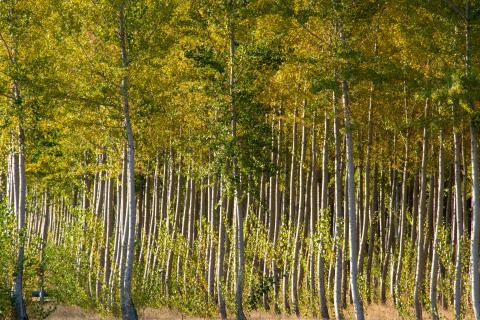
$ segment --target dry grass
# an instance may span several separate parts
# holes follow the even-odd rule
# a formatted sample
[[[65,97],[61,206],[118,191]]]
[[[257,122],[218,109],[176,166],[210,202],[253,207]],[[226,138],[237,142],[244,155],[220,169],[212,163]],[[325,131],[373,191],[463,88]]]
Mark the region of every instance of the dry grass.
[[[105,317],[85,310],[75,306],[68,306],[60,305],[54,313],[47,319],[54,320],[74,319],[111,320],[116,319],[113,317]],[[169,309],[157,309],[148,308],[139,311],[139,319],[150,320],[161,320],[180,319],[185,320],[218,319],[217,317],[211,318],[191,317]],[[366,320],[399,320],[403,319],[392,305],[381,305],[375,304],[368,306],[365,310]],[[253,311],[248,313],[247,318],[253,320],[301,320],[314,319],[310,317],[301,317],[280,315],[276,315],[262,311]],[[440,310],[440,318],[446,320],[454,319],[452,311]],[[346,319],[354,319],[353,314],[353,310],[350,309],[345,312]],[[429,313],[424,312],[424,319],[430,319]],[[466,319],[474,319],[467,316]]]
[[[76,306],[72,306],[58,305],[54,313],[47,318],[52,320],[75,319],[86,319],[99,320],[114,319],[113,317],[109,318],[99,315]]]

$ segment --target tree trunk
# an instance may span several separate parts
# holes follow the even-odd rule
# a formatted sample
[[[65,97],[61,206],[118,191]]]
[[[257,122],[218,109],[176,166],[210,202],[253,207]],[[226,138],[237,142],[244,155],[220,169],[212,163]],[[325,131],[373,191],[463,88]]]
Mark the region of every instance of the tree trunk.
[[[454,294],[454,313],[457,320],[461,317],[461,306],[462,284],[462,250],[463,228],[463,218],[462,179],[461,156],[461,147],[460,134],[454,124],[453,132],[454,138],[454,154],[455,188],[455,207],[456,225],[455,232],[456,236],[455,271]]]
[[[428,128],[425,126],[423,130],[423,144],[422,155],[421,174],[420,191],[418,225],[417,247],[416,252],[417,252],[414,293],[414,303],[416,319],[421,320],[422,318],[422,305],[421,300],[423,284],[425,264],[424,247],[424,223],[425,217],[427,176],[426,175],[428,151]],[[429,101],[427,98],[425,109],[425,119],[427,118]]]
[[[275,222],[275,206],[276,202],[275,183],[275,174],[270,174],[269,178],[268,197],[268,239],[274,246]],[[272,165],[276,164],[276,157],[277,157],[275,141],[275,117],[272,121],[271,140],[271,145],[270,160]],[[268,295],[268,291],[264,289],[263,296],[263,303],[266,310],[270,310]],[[264,269],[263,267],[264,276],[267,276],[268,272],[268,265],[267,250],[264,250]],[[271,264],[272,269],[271,272],[272,276],[275,272],[273,268],[274,268],[275,259],[272,259]],[[276,306],[274,306],[275,310],[276,312]]]
[[[346,152],[348,196],[349,237],[350,249],[350,284],[356,319],[359,320],[363,320],[364,318],[363,308],[358,288],[357,272],[358,250],[356,223],[355,182],[354,183],[355,176],[353,154],[353,144],[350,120],[350,115],[348,91],[348,86],[346,80],[341,80],[342,96],[344,110],[346,139]]]
[[[23,119],[20,119],[18,129],[18,167],[13,168],[15,173],[16,171],[18,178],[14,178],[14,183],[18,183],[18,186],[14,186],[16,191],[15,196],[17,200],[16,204],[17,226],[17,230],[19,238],[19,244],[17,258],[16,272],[14,282],[14,289],[15,309],[17,320],[27,320],[28,318],[23,296],[23,274],[25,233],[26,205],[26,190],[27,192],[25,174],[25,139],[23,127]],[[17,84],[13,84],[13,92],[15,101],[20,101],[20,98]]]
[[[299,317],[298,294],[298,274],[300,254],[301,238],[301,230],[303,219],[305,205],[304,207],[304,176],[303,163],[305,158],[306,140],[305,115],[305,108],[306,106],[304,102],[304,107],[302,119],[302,133],[301,152],[300,159],[298,177],[299,175],[299,192],[298,203],[297,220],[295,228],[294,248],[293,257],[293,262],[291,270],[292,274],[291,295],[293,308],[293,312]]]
[[[478,128],[473,119],[470,122],[471,146],[472,181],[472,215],[471,248],[470,266],[471,286],[472,287],[471,296],[474,313],[476,319],[480,319],[480,286],[479,281],[480,281],[479,258],[480,216],[480,184],[478,156]]]
[[[409,135],[408,128],[405,137],[405,153],[404,160],[402,181],[401,202],[401,209],[399,243],[399,250],[395,282],[394,287],[394,301],[396,305],[397,303],[396,298],[400,297],[401,281],[404,249],[407,208],[407,193],[408,165],[409,147],[409,143],[408,139]],[[408,115],[407,92],[407,88],[404,82],[404,97],[405,119],[405,125],[408,125]]]
[[[274,253],[277,246],[277,242],[280,231],[281,221],[282,207],[282,203],[281,203],[284,193],[281,192],[280,187],[280,178],[281,180],[280,171],[281,162],[280,160],[282,137],[282,128],[283,128],[281,119],[279,119],[278,124],[278,129],[277,152],[276,161],[277,171],[275,175],[275,217],[273,239],[273,243]],[[278,272],[275,255],[272,261],[273,278],[274,300],[274,309],[276,314],[280,314],[279,301],[279,281]]]
[[[124,73],[122,77],[121,88],[125,132],[127,143],[127,155],[126,159],[127,169],[127,188],[128,198],[127,203],[128,207],[127,210],[128,222],[124,244],[126,248],[125,273],[121,289],[120,299],[121,301],[122,319],[127,320],[135,320],[138,318],[131,294],[131,283],[133,268],[134,255],[135,227],[136,210],[135,205],[135,189],[134,148],[133,133],[130,120],[128,94],[128,77],[125,73],[128,66],[128,61],[126,49],[125,18],[124,19],[125,5],[125,1],[122,1],[119,8],[119,39],[121,51],[122,69]]]
[[[41,241],[40,264],[40,299],[39,301],[42,306],[44,302],[44,277],[45,271],[44,267],[45,261],[45,250],[48,239],[48,231],[50,223],[50,217],[48,195],[48,189],[46,189],[43,196],[44,198],[44,210],[43,208],[44,213],[44,217],[42,229]]]
[[[321,195],[320,212],[313,211],[314,206],[313,205],[314,203],[312,199],[312,214],[318,214],[317,223],[320,223],[322,217],[328,214],[328,186],[329,182],[328,169],[328,143],[329,121],[326,110],[325,113],[322,158],[322,174]],[[317,230],[320,236],[317,260],[318,284],[318,293],[320,312],[321,319],[330,319],[328,310],[325,286],[325,263],[323,255],[324,245],[322,238],[321,230]],[[317,184],[317,178],[315,173],[316,171],[316,165],[314,160],[312,160],[312,194],[316,191],[316,187],[314,191],[313,183]],[[316,142],[312,141],[312,157],[317,158],[313,156],[316,152]]]
[[[366,152],[365,177],[365,191],[364,216],[362,228],[362,234],[358,257],[358,271],[361,275],[363,269],[364,255],[366,250],[366,246],[368,235],[369,220],[370,204],[370,158],[372,138],[372,99],[372,93],[370,93],[368,115],[367,151]],[[360,189],[360,194],[362,191]]]
[[[438,159],[439,163],[438,176],[437,208],[434,237],[432,259],[430,281],[430,292],[431,314],[432,320],[438,320],[439,318],[436,301],[437,297],[437,285],[438,267],[439,261],[438,254],[439,236],[440,228],[442,223],[443,209],[444,195],[443,191],[444,185],[444,170],[443,147],[444,132],[442,127],[439,136],[439,152]]]
[[[294,116],[292,130],[292,135],[291,166],[289,181],[289,192],[290,200],[289,198],[288,223],[288,243],[290,243],[292,231],[294,227],[294,223],[296,216],[296,190],[295,186],[296,168],[296,146],[297,124],[296,120],[297,114],[297,110],[295,107],[294,112]],[[288,314],[290,311],[290,307],[288,297],[288,287],[289,271],[287,263],[287,258],[288,252],[285,252],[284,260],[285,260],[284,266],[283,285],[283,301],[285,310]]]
[[[27,191],[25,173],[25,149],[24,120],[24,112],[18,84],[15,79],[12,79],[12,97],[10,101],[13,110],[13,114],[17,114],[18,122],[16,142],[17,142],[18,151],[13,153],[14,162],[13,160],[14,167],[12,171],[13,177],[13,190],[16,218],[17,216],[17,230],[19,239],[16,266],[16,270],[13,288],[13,294],[16,316],[18,320],[27,320],[28,318],[23,296],[23,280],[24,258],[24,247],[26,236],[26,229],[25,225],[26,215],[26,193]],[[11,48],[9,52],[10,56],[10,61],[13,66],[13,70],[17,68],[17,46],[14,30],[13,20],[16,18],[12,15],[16,8],[11,7],[8,15],[10,36],[12,40]]]
[[[232,146],[235,151],[232,157],[234,188],[234,199],[236,211],[236,220],[237,226],[236,233],[236,254],[238,255],[237,259],[236,290],[235,294],[236,314],[237,320],[241,320],[246,319],[243,310],[243,289],[244,267],[244,253],[243,208],[243,196],[236,153],[237,137],[237,115],[235,93],[235,76],[234,72],[235,52],[234,21],[234,17],[235,5],[234,0],[229,0],[228,5],[228,23],[229,45],[229,68],[229,87],[231,114],[231,134],[233,141]]]
[[[334,208],[335,210],[334,231],[335,253],[334,297],[334,302],[335,316],[337,320],[343,320],[344,318],[342,308],[341,290],[342,286],[341,282],[342,278],[342,229],[343,225],[342,194],[342,175],[341,152],[341,142],[338,113],[336,102],[335,92],[333,92],[332,96],[334,116],[334,129],[335,151],[335,192],[334,196],[335,204]]]
[[[223,187],[224,186],[220,185],[220,191],[221,193],[220,198],[221,206],[219,210],[219,227],[218,246],[217,269],[217,275],[216,273],[217,280],[217,284],[218,304],[220,316],[222,320],[227,319],[226,307],[225,302],[223,295],[224,287],[224,264],[225,242],[225,234],[224,215],[227,209],[225,205],[225,196],[223,191]]]
[[[209,210],[209,224],[210,226],[209,241],[208,266],[209,264],[208,273],[208,281],[207,279],[208,287],[209,297],[215,301],[214,297],[215,293],[215,277],[214,279],[215,271],[215,264],[214,262],[216,253],[215,248],[215,239],[214,235],[218,227],[217,219],[216,218],[218,210],[217,208],[218,200],[218,183],[214,177],[211,181],[209,176],[209,183],[214,185],[209,187],[209,203],[210,201]]]
[[[377,215],[378,207],[377,192],[378,168],[376,164],[375,165],[373,181],[372,204],[369,213],[370,217],[369,219],[370,227],[369,225],[370,233],[368,248],[368,254],[366,270],[366,279],[367,299],[367,303],[370,304],[371,302],[371,294],[372,290],[371,275],[373,260],[374,251],[375,235],[376,235],[378,222],[377,221]]]

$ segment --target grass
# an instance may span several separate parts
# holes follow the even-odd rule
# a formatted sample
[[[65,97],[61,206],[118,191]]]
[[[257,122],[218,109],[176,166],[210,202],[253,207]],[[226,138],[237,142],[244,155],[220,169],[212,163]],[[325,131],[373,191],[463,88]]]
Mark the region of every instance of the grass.
[[[59,305],[54,313],[46,319],[53,320],[75,319],[110,320],[116,319],[113,317],[105,317],[75,306],[71,306]],[[213,319],[219,318],[205,318],[188,316],[166,308],[158,309],[147,308],[143,310],[139,310],[139,319],[150,320],[160,320],[181,319],[190,320]],[[395,308],[390,304],[383,305],[377,304],[373,304],[365,308],[366,320],[396,320],[405,319],[400,316]],[[263,311],[253,311],[248,314],[248,319],[255,320],[299,320],[316,319],[311,317],[297,317],[293,315],[277,315]],[[440,310],[440,318],[447,320],[454,319],[452,310]],[[345,311],[345,319],[354,319],[353,310],[351,307]],[[424,312],[424,319],[430,319],[430,315],[426,309]],[[330,314],[333,320],[334,316],[332,311]],[[474,319],[468,316],[464,319]]]

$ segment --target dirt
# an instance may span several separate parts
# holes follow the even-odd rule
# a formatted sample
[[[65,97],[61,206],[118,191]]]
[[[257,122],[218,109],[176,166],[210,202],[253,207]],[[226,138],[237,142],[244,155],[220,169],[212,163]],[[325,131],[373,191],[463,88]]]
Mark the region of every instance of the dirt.
[[[54,313],[47,318],[49,320],[80,319],[103,320],[112,320],[117,318],[109,316],[104,316],[79,308],[81,307],[59,305]],[[217,317],[211,318],[207,318],[187,316],[178,312],[166,308],[162,309],[156,309],[148,308],[143,310],[139,310],[139,319],[146,320],[167,320],[171,319],[194,320],[218,319]],[[392,305],[375,305],[368,306],[365,310],[366,320],[398,320],[403,319]],[[252,311],[247,314],[247,318],[253,320],[300,320],[315,319],[310,317],[301,317],[280,315],[276,315],[262,311]],[[453,313],[441,310],[440,319],[453,319]],[[354,319],[352,310],[345,311],[345,319]],[[430,319],[429,313],[424,312],[424,319]]]

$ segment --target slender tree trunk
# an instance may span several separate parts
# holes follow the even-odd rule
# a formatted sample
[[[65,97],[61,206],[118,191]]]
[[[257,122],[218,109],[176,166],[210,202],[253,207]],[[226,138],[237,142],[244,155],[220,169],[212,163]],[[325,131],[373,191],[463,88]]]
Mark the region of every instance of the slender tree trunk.
[[[471,237],[470,275],[471,287],[471,296],[474,313],[476,320],[480,319],[480,284],[479,255],[480,233],[480,190],[478,154],[478,124],[476,119],[470,119],[471,153],[471,163],[472,171],[471,176],[472,182],[472,210]],[[466,78],[470,77],[471,62],[470,41],[471,31],[470,18],[470,1],[466,0],[465,5],[465,72]],[[478,111],[469,95],[468,100],[470,108],[476,112]],[[462,223],[466,223],[465,218]],[[464,215],[466,211],[464,207]]]
[[[17,221],[17,230],[19,238],[19,245],[17,257],[16,273],[14,283],[15,313],[18,320],[27,320],[28,318],[23,296],[23,275],[24,253],[24,245],[26,233],[25,225],[26,215],[25,205],[26,203],[26,190],[27,192],[25,173],[25,139],[22,121],[20,118],[20,123],[18,127],[18,168],[13,169],[18,175],[18,179],[13,180],[18,183],[18,187],[14,187],[18,192],[16,196],[18,200],[16,207]],[[15,100],[19,101],[20,98],[17,84],[13,84],[13,92]]]
[[[43,196],[44,198],[43,210],[44,212],[44,217],[42,229],[41,241],[40,264],[40,299],[39,301],[41,305],[44,303],[44,295],[45,297],[44,289],[44,285],[45,263],[45,249],[47,244],[48,238],[48,231],[50,223],[50,217],[48,195],[48,189],[46,189]]]
[[[456,239],[455,273],[454,292],[454,310],[455,318],[458,319],[461,317],[461,306],[462,284],[462,250],[463,228],[463,218],[462,179],[461,156],[461,147],[460,134],[454,125],[453,131],[454,139],[454,154],[455,188],[455,204],[456,228],[451,229],[455,229]]]
[[[305,104],[304,108],[302,120],[302,133],[301,152],[298,176],[299,174],[299,192],[298,203],[297,222],[295,227],[294,250],[293,255],[292,274],[291,295],[293,308],[293,312],[299,317],[298,294],[298,274],[300,254],[301,238],[301,228],[303,219],[304,211],[304,181],[303,164],[305,156],[306,142],[306,130],[304,121],[305,115]]]
[[[375,237],[378,223],[377,222],[377,215],[378,207],[377,192],[378,168],[376,164],[375,165],[373,183],[372,201],[372,205],[369,211],[370,218],[369,219],[370,227],[369,225],[370,233],[368,248],[368,254],[366,270],[366,279],[367,299],[367,303],[370,304],[371,302],[372,282],[371,284],[371,274],[373,262],[374,249]]]
[[[216,220],[217,213],[218,211],[217,207],[218,201],[218,183],[212,176],[212,181],[209,183],[214,185],[210,187],[210,194],[209,196],[210,200],[209,213],[210,217],[209,222],[210,226],[209,245],[209,253],[208,260],[209,258],[208,281],[208,290],[210,298],[214,301],[215,289],[214,287],[215,283],[215,277],[214,279],[215,271],[215,265],[214,261],[216,253],[215,250],[215,239],[214,234],[218,228],[218,224]]]
[[[235,0],[229,0],[228,5],[228,22],[230,67],[229,78],[229,86],[231,113],[232,118],[231,123],[231,134],[233,141],[234,154],[232,158],[234,187],[234,199],[236,210],[236,221],[237,225],[236,234],[236,254],[238,255],[237,264],[235,301],[236,305],[236,316],[237,320],[241,320],[246,319],[243,310],[243,289],[244,267],[244,256],[243,205],[243,194],[240,179],[239,171],[236,154],[237,136],[237,115],[235,93],[235,72],[234,74],[235,50],[234,23]]]
[[[471,287],[472,287],[471,296],[474,313],[476,319],[480,319],[480,279],[479,260],[480,214],[480,186],[478,150],[478,130],[477,125],[472,119],[470,122],[471,146],[472,181],[472,210],[473,208],[472,216],[471,247],[470,267]]]
[[[145,266],[143,278],[143,283],[147,283],[149,276],[151,268],[153,257],[153,252],[152,248],[155,242],[156,238],[157,228],[157,224],[162,223],[164,218],[158,216],[165,210],[163,204],[166,200],[166,193],[167,169],[168,165],[166,159],[164,162],[164,171],[163,175],[162,192],[162,196],[159,200],[160,193],[159,180],[160,161],[160,157],[157,150],[155,169],[153,180],[153,186],[152,207],[149,221],[147,229],[148,229],[148,236],[146,242],[146,249]],[[162,205],[161,211],[159,211],[159,203],[161,199]],[[147,199],[144,201],[148,203]]]
[[[395,282],[394,287],[394,301],[397,305],[397,301],[396,299],[400,297],[401,281],[403,261],[405,230],[406,226],[407,202],[407,190],[408,168],[409,144],[408,138],[410,133],[407,131],[405,135],[405,155],[404,160],[402,181],[401,202],[401,214],[400,221],[399,250]],[[408,113],[407,94],[407,90],[405,82],[404,85],[404,98],[405,118],[406,126],[408,123]]]
[[[187,227],[188,221],[189,205],[191,193],[192,180],[190,176],[191,174],[191,165],[188,169],[188,174],[187,178],[185,182],[185,191],[183,201],[184,205],[183,206],[183,213],[181,219],[181,234],[183,238],[182,240],[187,240],[187,233],[188,225]],[[182,258],[182,254],[178,254],[176,267],[177,287],[179,287],[179,281],[181,277],[181,271],[183,267]]]
[[[127,320],[136,320],[138,317],[132,298],[131,291],[131,282],[133,269],[134,253],[136,206],[135,199],[135,178],[134,149],[133,132],[131,127],[128,92],[128,76],[125,74],[122,77],[121,89],[124,121],[124,125],[127,143],[127,155],[126,159],[127,171],[127,188],[128,198],[127,203],[128,207],[127,211],[128,223],[126,232],[129,236],[125,236],[126,255],[125,268],[125,273],[120,295],[122,315],[122,319]],[[119,8],[119,39],[121,51],[122,69],[124,73],[127,72],[128,62],[126,47],[125,20],[125,1],[122,1]]]
[[[428,151],[428,128],[425,126],[423,130],[423,146],[422,153],[421,176],[420,193],[419,206],[417,246],[416,252],[417,252],[414,294],[414,303],[416,319],[421,320],[422,318],[422,305],[421,300],[425,267],[424,244],[424,227],[426,200],[426,193],[427,177],[426,175]],[[427,118],[429,101],[427,98],[425,109],[425,119]]]
[[[177,180],[177,186],[175,204],[175,209],[173,225],[172,224],[171,228],[169,223],[167,223],[167,232],[170,231],[170,236],[173,242],[174,240],[175,242],[180,217],[181,205],[181,199],[183,178],[182,171],[182,162],[180,159]],[[173,248],[169,247],[166,260],[165,274],[165,278],[164,285],[166,289],[167,294],[169,293],[170,283],[172,271],[173,252]]]
[[[295,107],[294,112],[294,116],[292,130],[292,134],[291,167],[289,181],[289,208],[288,215],[289,213],[288,226],[288,243],[290,243],[292,231],[294,227],[294,223],[296,216],[296,190],[295,186],[296,168],[296,145],[297,125],[296,118],[297,114],[297,110]],[[288,252],[285,252],[285,256],[283,281],[283,301],[285,310],[288,314],[290,312],[290,308],[288,296],[288,287],[289,271],[287,262],[287,258]]]
[[[218,304],[220,316],[222,320],[227,319],[226,307],[225,302],[223,295],[224,291],[224,264],[225,242],[225,234],[224,215],[227,209],[225,205],[225,196],[223,191],[223,187],[221,184],[220,189],[221,194],[220,196],[220,200],[222,204],[219,210],[219,227],[218,246],[217,269],[217,275],[216,273],[217,280],[217,284]]]
[[[107,185],[107,198],[105,204],[106,225],[105,234],[105,245],[104,268],[104,277],[103,282],[105,287],[107,287],[109,282],[111,271],[111,260],[110,256],[111,246],[110,242],[113,235],[114,221],[113,204],[112,206],[113,200],[113,190],[114,186],[113,179],[109,178]]]
[[[312,215],[317,213],[317,224],[324,218],[320,218],[328,214],[328,186],[329,182],[328,169],[328,143],[329,121],[326,110],[325,112],[322,158],[322,174],[321,195],[320,212],[316,212],[313,199],[312,202]],[[320,239],[317,258],[318,286],[318,294],[321,319],[330,319],[328,309],[325,286],[325,263],[323,255],[324,245],[322,238],[321,230],[317,230],[320,236]],[[312,141],[312,194],[317,191],[313,184],[317,184],[316,170],[315,156],[316,150],[316,141]]]
[[[358,258],[358,271],[360,275],[363,269],[364,255],[365,254],[368,235],[369,220],[370,200],[370,158],[372,138],[372,99],[372,93],[370,93],[368,115],[368,124],[366,160],[365,169],[365,195],[364,212],[364,216],[362,228],[362,234]],[[360,189],[360,194],[362,191]]]
[[[384,210],[382,210],[382,214],[383,218],[382,225],[383,233],[382,237],[383,241],[382,250],[381,272],[380,281],[380,300],[382,304],[386,304],[386,289],[388,266],[390,262],[391,256],[391,247],[394,228],[393,224],[393,220],[395,207],[395,198],[397,179],[396,181],[397,176],[394,169],[390,169],[391,184],[390,189],[390,196],[388,208],[388,221],[386,221],[386,215]],[[393,162],[391,167],[394,167]],[[384,195],[386,192],[384,189]]]
[[[341,282],[342,278],[342,230],[343,226],[342,193],[342,181],[341,146],[341,142],[338,113],[335,92],[333,92],[333,96],[334,126],[335,154],[335,192],[334,196],[335,204],[334,208],[335,210],[334,231],[335,251],[334,299],[335,316],[337,320],[343,320],[344,318],[342,308],[341,290],[342,286]]]
[[[275,192],[275,174],[270,174],[269,179],[268,198],[268,239],[274,246],[275,228],[275,212],[276,198],[277,194]],[[270,160],[272,165],[276,164],[276,159],[277,155],[275,149],[276,149],[275,138],[275,117],[272,121],[271,140],[271,145]],[[264,289],[263,296],[263,303],[266,310],[270,310],[268,295],[268,291]],[[268,265],[267,250],[264,250],[264,266],[263,271],[265,277],[268,273]],[[275,259],[272,259],[270,266],[274,266]],[[275,272],[272,267],[271,273],[273,275]]]
[[[17,139],[18,154],[13,153],[14,160],[13,181],[15,210],[17,218],[17,229],[19,240],[16,265],[16,271],[13,288],[13,294],[15,302],[15,312],[18,320],[27,320],[28,318],[23,296],[24,247],[26,236],[25,219],[26,221],[26,193],[27,191],[25,173],[25,147],[24,122],[24,112],[18,84],[15,80],[13,80],[12,89],[12,98],[10,101],[15,112],[18,116]],[[10,62],[16,70],[17,64],[17,46],[15,35],[14,26],[10,20],[9,30],[12,43],[10,50]],[[10,8],[8,18],[15,20],[14,11],[16,8]],[[12,3],[13,7],[16,4]]]
[[[430,282],[430,292],[431,314],[432,320],[438,320],[439,318],[436,301],[437,299],[437,284],[438,268],[439,260],[438,256],[439,236],[440,228],[442,223],[443,209],[444,196],[443,192],[444,184],[444,170],[443,147],[444,131],[442,127],[439,136],[439,153],[438,157],[439,161],[438,178],[437,207],[433,248],[431,269]]]
[[[418,169],[415,173],[414,178],[413,190],[412,199],[412,216],[411,237],[411,242],[415,244],[417,236],[417,232],[416,227],[417,227],[418,209],[419,209],[418,202],[419,201],[418,196],[420,179],[420,175],[418,173]]]
[[[427,211],[426,222],[425,221],[426,229],[424,235],[424,255],[427,261],[430,255],[431,249],[432,240],[433,218],[434,207],[436,196],[435,179],[435,175],[432,173],[430,177],[430,184],[429,182],[430,187],[428,189],[432,192],[429,192]],[[435,158],[434,153],[432,147],[432,158]]]
[[[281,221],[282,207],[282,199],[280,187],[280,177],[281,163],[280,159],[282,138],[282,122],[279,118],[278,125],[278,131],[277,150],[276,161],[277,171],[275,175],[275,219],[274,224],[273,243],[274,253],[277,246],[278,236],[280,231]],[[276,314],[280,314],[279,301],[279,279],[277,266],[276,261],[276,256],[275,254],[272,260],[273,279],[274,299],[274,308]]]
[[[396,263],[397,263],[395,254],[396,250],[396,241],[398,228],[397,216],[398,216],[401,190],[400,186],[397,182],[395,185],[395,191],[392,195],[394,202],[393,209],[392,213],[394,214],[390,217],[390,226],[389,233],[390,241],[389,239],[390,257],[390,294],[394,303],[396,303],[395,290],[395,281],[396,277],[395,273],[396,269]],[[394,174],[397,179],[397,172],[395,169]],[[394,152],[396,155],[396,148]]]
[[[96,236],[95,237],[95,242],[92,246],[91,255],[91,269],[93,266],[93,256],[95,251],[95,247],[98,247],[97,253],[98,255],[98,262],[97,273],[95,283],[96,284],[95,291],[95,297],[98,301],[100,299],[101,291],[101,270],[103,266],[104,257],[105,253],[105,245],[102,233],[106,232],[105,223],[105,215],[104,206],[106,198],[105,193],[106,188],[105,173],[103,169],[98,176],[98,184],[99,186],[97,190],[98,195],[98,199],[96,204],[95,215],[95,221],[103,218],[102,224],[102,228],[100,231],[100,238],[97,245]],[[99,155],[99,164],[104,167],[106,159],[105,147],[103,147],[103,151],[101,155]]]
[[[312,122],[312,134],[310,162],[310,180],[306,182],[310,184],[310,194],[307,194],[307,197],[310,196],[310,212],[309,221],[310,219],[309,228],[310,226],[309,235],[310,238],[309,245],[310,254],[309,259],[309,289],[311,293],[311,302],[310,306],[312,310],[312,315],[316,317],[316,314],[314,306],[316,286],[315,279],[315,246],[314,239],[316,228],[316,223],[319,212],[317,177],[316,148],[317,139],[316,132],[316,114],[314,111]],[[322,276],[324,271],[322,267]],[[319,274],[319,281],[320,279],[320,272]]]
[[[346,151],[348,195],[349,229],[350,255],[350,284],[356,319],[359,320],[363,320],[364,318],[363,308],[358,288],[357,272],[358,252],[357,232],[356,227],[355,185],[354,183],[355,175],[353,155],[353,143],[350,120],[350,115],[348,91],[347,81],[343,80],[341,82],[344,111],[346,134]]]
[[[123,162],[122,167],[121,190],[120,197],[121,195],[121,208],[119,224],[119,261],[118,265],[119,271],[119,290],[121,291],[124,285],[125,271],[126,244],[127,232],[127,225],[128,221],[127,210],[128,203],[127,196],[127,151],[124,147]]]
[[[114,238],[113,261],[113,268],[110,274],[109,284],[110,290],[110,296],[109,303],[112,304],[113,300],[113,294],[115,287],[115,281],[114,281],[116,273],[120,263],[121,239],[120,231],[121,229],[121,220],[122,208],[121,210],[122,192],[121,177],[117,178],[116,193],[116,202],[115,227]]]

